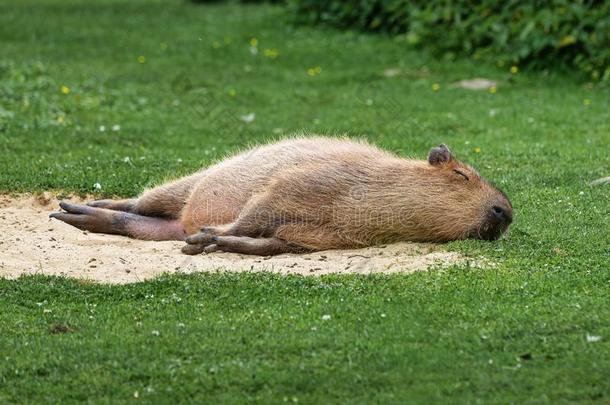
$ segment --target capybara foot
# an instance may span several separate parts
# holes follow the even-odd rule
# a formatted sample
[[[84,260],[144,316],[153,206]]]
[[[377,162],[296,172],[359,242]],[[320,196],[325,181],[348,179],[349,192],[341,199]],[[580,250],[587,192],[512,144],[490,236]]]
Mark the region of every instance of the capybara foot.
[[[129,214],[122,212],[118,212],[106,209],[77,204],[73,204],[68,202],[61,202],[59,207],[66,212],[58,212],[50,214],[50,217],[57,219],[83,230],[99,233],[123,234],[125,230],[125,225],[128,219],[127,217]]]
[[[177,220],[149,217],[132,213],[65,202],[61,202],[60,206],[65,212],[52,213],[49,217],[57,219],[83,230],[98,233],[117,234],[145,240],[155,240],[159,241],[170,240],[184,240],[186,235],[182,224]]]
[[[137,200],[135,199],[114,200],[110,199],[105,199],[101,200],[97,200],[93,201],[87,203],[88,206],[92,207],[108,209],[116,211],[130,212],[134,212]]]
[[[199,233],[188,236],[185,240],[187,244],[182,249],[183,254],[194,255],[199,254],[204,252],[209,253],[217,250],[215,242],[218,238],[219,230],[213,227],[203,227]]]
[[[188,244],[183,246],[181,250],[183,254],[191,255],[195,255],[203,253],[210,253],[218,250],[217,244],[211,244],[207,245],[203,244]]]
[[[185,239],[188,244],[209,244],[214,242],[214,241],[220,233],[219,230],[213,227],[203,227],[200,232],[189,236]]]

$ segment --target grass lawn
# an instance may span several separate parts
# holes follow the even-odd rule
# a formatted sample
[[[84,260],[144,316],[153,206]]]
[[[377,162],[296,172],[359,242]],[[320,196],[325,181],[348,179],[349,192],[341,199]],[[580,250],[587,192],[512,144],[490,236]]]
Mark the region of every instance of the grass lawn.
[[[0,193],[47,190],[131,197],[150,185],[192,171],[250,143],[263,141],[301,130],[363,137],[401,154],[424,158],[431,147],[445,141],[459,158],[472,164],[510,195],[516,214],[509,236],[497,242],[465,241],[450,243],[446,248],[497,262],[493,269],[454,268],[410,275],[303,278],[264,274],[172,276],[128,286],[93,285],[60,278],[27,277],[11,281],[0,279],[0,401],[29,403],[89,401],[98,403],[147,402],[378,402],[503,403],[610,402],[610,186],[589,187],[587,182],[610,175],[610,91],[559,75],[525,72],[469,60],[439,61],[390,38],[308,27],[294,28],[282,7],[226,4],[196,5],[183,1],[0,0]],[[483,76],[500,81],[496,92],[472,91],[451,87],[456,80]]]

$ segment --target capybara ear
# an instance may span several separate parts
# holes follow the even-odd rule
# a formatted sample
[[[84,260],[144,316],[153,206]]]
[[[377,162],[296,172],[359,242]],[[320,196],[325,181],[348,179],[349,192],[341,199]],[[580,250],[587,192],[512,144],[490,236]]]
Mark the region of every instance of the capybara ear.
[[[448,148],[445,144],[442,144],[437,147],[433,148],[429,153],[428,160],[431,165],[439,165],[444,164],[450,162],[453,158],[452,154]]]

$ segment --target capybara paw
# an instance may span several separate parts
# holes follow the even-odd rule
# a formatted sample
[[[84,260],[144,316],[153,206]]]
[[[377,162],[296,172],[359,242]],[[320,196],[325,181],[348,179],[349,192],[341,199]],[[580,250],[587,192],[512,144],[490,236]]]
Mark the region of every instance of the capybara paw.
[[[183,254],[191,255],[195,255],[203,253],[210,253],[214,252],[218,250],[218,245],[214,244],[188,244],[183,246],[181,250]]]
[[[193,255],[203,253],[210,253],[218,250],[218,245],[217,245],[219,229],[212,227],[203,227],[200,232],[189,236],[184,241],[188,244],[181,249],[184,254]]]
[[[201,232],[193,235],[188,236],[185,240],[187,244],[198,245],[202,244],[206,245],[214,243],[218,237],[217,235],[206,231]]]
[[[203,252],[205,247],[204,245],[188,244],[187,244],[183,246],[181,250],[183,254],[191,255],[195,255],[199,254]]]
[[[110,213],[106,210],[85,205],[75,204],[67,202],[60,202],[60,207],[63,211],[50,214],[50,218],[54,218],[62,221],[79,229],[93,232],[112,233],[117,230],[113,227],[120,225],[118,221],[114,221]]]
[[[87,203],[87,206],[98,208],[109,209],[109,210],[127,212],[132,213],[136,211],[136,203],[134,199],[121,200],[104,199],[92,201]]]
[[[48,217],[57,219],[83,230],[89,230],[92,220],[91,214],[94,209],[83,205],[68,203],[70,202],[60,202],[60,208],[65,211],[52,213]]]
[[[113,202],[113,200],[108,199],[105,199],[101,200],[97,200],[91,201],[87,203],[87,206],[101,208],[108,208]]]

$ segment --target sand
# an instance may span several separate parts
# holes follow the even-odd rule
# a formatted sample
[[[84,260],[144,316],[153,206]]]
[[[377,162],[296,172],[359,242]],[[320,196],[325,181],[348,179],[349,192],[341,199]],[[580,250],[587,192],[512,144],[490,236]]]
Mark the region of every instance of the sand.
[[[139,282],[166,273],[182,273],[226,271],[234,272],[251,271],[265,271],[283,274],[320,275],[335,273],[408,273],[465,262],[466,258],[455,252],[444,251],[442,245],[415,243],[402,243],[356,250],[337,250],[298,255],[286,254],[270,257],[252,256],[218,252],[205,255],[191,256],[184,255],[179,251],[184,242],[156,242],[135,240],[125,237],[84,232],[59,221],[48,218],[49,213],[58,210],[58,201],[55,195],[47,193],[39,195],[0,196],[0,277],[14,278],[28,274],[56,275],[103,283],[128,283]],[[79,198],[70,198],[76,202],[84,202]]]

